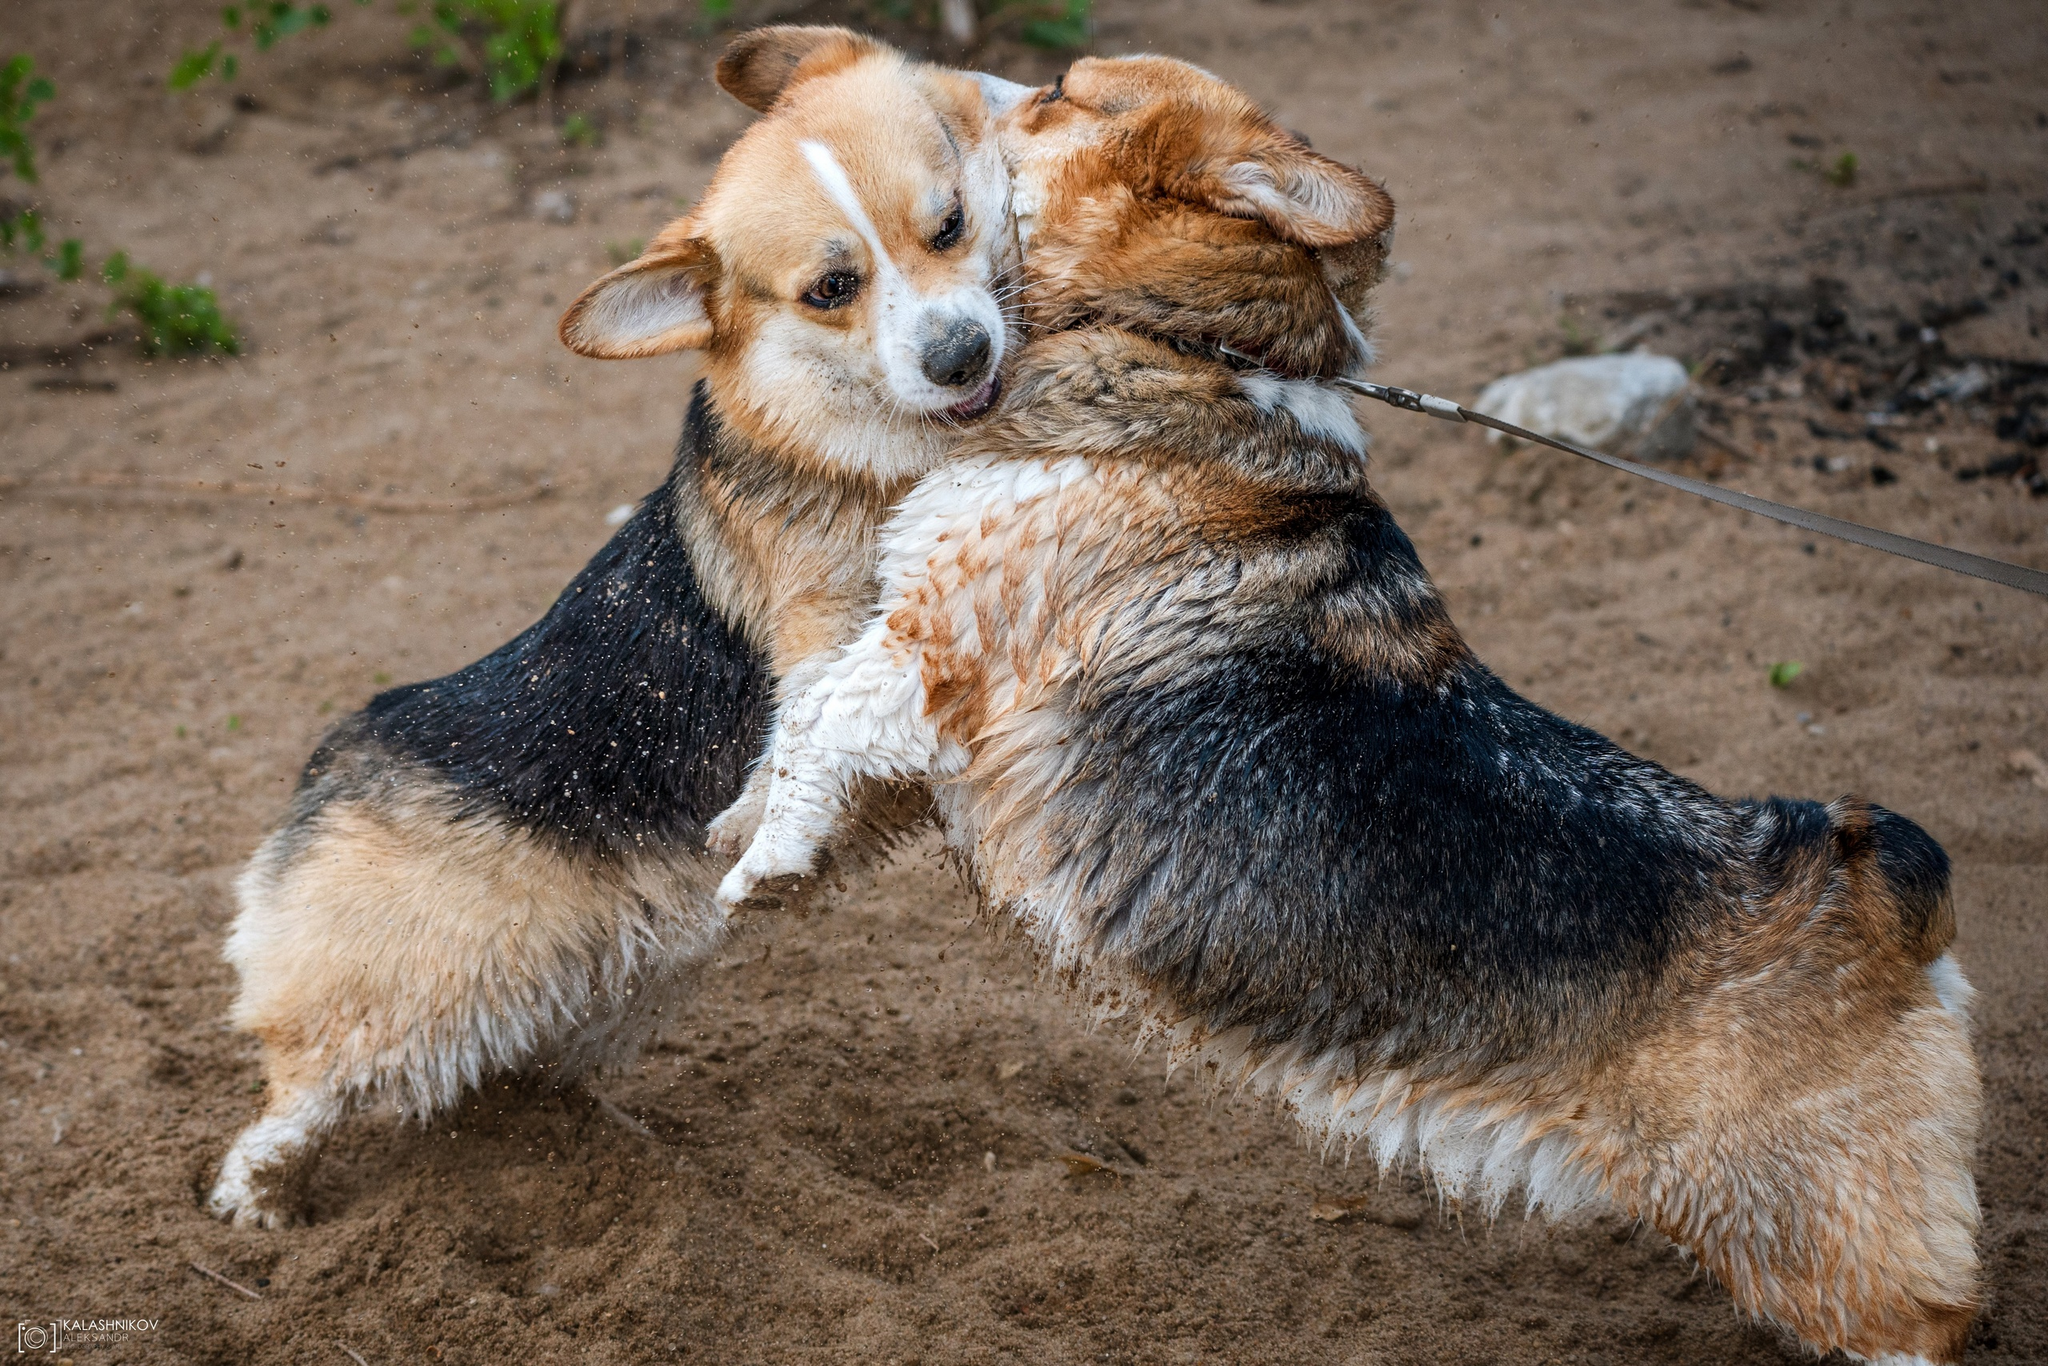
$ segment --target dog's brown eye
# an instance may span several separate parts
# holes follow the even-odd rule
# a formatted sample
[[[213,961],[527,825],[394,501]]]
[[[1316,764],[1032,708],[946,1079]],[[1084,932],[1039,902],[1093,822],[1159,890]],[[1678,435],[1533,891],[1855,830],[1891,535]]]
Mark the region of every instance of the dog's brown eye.
[[[826,310],[838,308],[852,301],[859,291],[860,279],[858,275],[848,272],[829,272],[817,280],[803,296],[803,302],[815,308]]]
[[[936,251],[945,251],[959,242],[964,234],[965,221],[963,208],[956,204],[945,218],[938,231],[930,240],[930,247]]]

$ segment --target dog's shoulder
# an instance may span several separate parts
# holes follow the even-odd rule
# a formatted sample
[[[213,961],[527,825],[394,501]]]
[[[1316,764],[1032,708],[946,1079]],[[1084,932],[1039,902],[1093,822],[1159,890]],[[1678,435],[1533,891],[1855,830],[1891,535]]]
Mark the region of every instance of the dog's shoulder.
[[[614,846],[643,839],[697,838],[704,824],[736,795],[766,722],[772,688],[764,658],[707,598],[678,525],[674,482],[654,492],[568,586],[540,621],[491,654],[448,676],[389,690],[372,699],[345,739],[348,745],[368,745],[438,773],[464,810],[502,815],[545,836],[577,845]],[[677,468],[695,459],[695,446],[714,437],[701,406],[693,409]],[[338,747],[330,743],[308,767],[334,765]]]

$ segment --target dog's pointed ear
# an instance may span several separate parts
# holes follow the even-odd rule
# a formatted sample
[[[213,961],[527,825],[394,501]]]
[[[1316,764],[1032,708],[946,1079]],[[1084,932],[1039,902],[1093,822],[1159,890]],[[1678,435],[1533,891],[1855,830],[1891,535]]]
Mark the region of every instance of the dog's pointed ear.
[[[707,305],[707,291],[717,271],[716,253],[702,238],[664,233],[638,258],[594,282],[565,311],[558,328],[559,339],[571,350],[588,357],[604,359],[638,358],[706,347],[715,330]]]
[[[1395,205],[1382,186],[1364,174],[1314,152],[1297,140],[1282,134],[1256,140],[1250,147],[1206,160],[1194,170],[1196,193],[1218,211],[1234,216],[1261,219],[1281,237],[1310,247],[1328,247],[1378,238],[1393,226]]]
[[[766,113],[789,86],[835,71],[861,58],[892,51],[881,43],[842,27],[778,25],[751,30],[732,39],[715,66],[716,81],[725,91],[755,111]]]

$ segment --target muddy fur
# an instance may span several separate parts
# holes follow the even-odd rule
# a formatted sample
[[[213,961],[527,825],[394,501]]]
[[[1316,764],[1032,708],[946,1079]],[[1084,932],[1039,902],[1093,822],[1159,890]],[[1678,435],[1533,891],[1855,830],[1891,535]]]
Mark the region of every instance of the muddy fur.
[[[618,359],[698,348],[706,355],[672,471],[534,627],[462,671],[389,690],[335,728],[309,760],[288,810],[236,884],[241,908],[225,952],[242,979],[233,1019],[264,1043],[267,1108],[230,1148],[208,1206],[220,1216],[267,1227],[294,1221],[322,1137],[354,1107],[379,1099],[424,1120],[488,1076],[506,1072],[569,1080],[630,1058],[725,936],[727,914],[710,896],[725,860],[705,849],[705,822],[739,795],[786,666],[851,631],[874,596],[875,532],[889,507],[964,431],[962,409],[992,404],[1011,335],[998,297],[1017,251],[982,85],[838,29],[776,28],[737,39],[720,74],[737,96],[766,114],[734,145],[696,208],[574,303],[562,321],[563,340],[585,355]],[[876,782],[856,802],[865,836],[849,842],[834,879],[857,873],[930,808],[922,788]],[[831,301],[817,297],[823,273],[851,283]]]
[[[805,873],[835,836],[849,784],[878,776],[926,778],[990,916],[1022,928],[1049,968],[1099,1016],[1130,1018],[1181,1062],[1283,1099],[1327,1146],[1422,1163],[1447,1196],[1495,1212],[1513,1195],[1552,1214],[1604,1204],[1650,1223],[1707,1266],[1745,1311],[1780,1322],[1811,1347],[1889,1361],[1957,1361],[1978,1299],[1973,1151],[1981,1089],[1967,1034],[1968,987],[1953,960],[1946,856],[1917,825],[1865,802],[1727,801],[1521,698],[1468,651],[1408,540],[1366,482],[1363,435],[1318,379],[1358,365],[1359,346],[1332,347],[1328,305],[1302,309],[1303,332],[1243,347],[1225,315],[1171,307],[1213,243],[1215,269],[1281,275],[1255,292],[1278,300],[1330,281],[1319,252],[1384,240],[1392,209],[1365,178],[1318,161],[1199,71],[1157,58],[1085,63],[1005,121],[1034,291],[1055,331],[1030,343],[998,418],[909,494],[883,532],[882,599],[866,630],[815,664],[778,712],[762,821],[720,895],[734,904]],[[1267,358],[1270,368],[1244,372],[1219,354],[1219,341]],[[1169,221],[1172,250],[1123,250]],[[1174,164],[1132,169],[1132,149]]]

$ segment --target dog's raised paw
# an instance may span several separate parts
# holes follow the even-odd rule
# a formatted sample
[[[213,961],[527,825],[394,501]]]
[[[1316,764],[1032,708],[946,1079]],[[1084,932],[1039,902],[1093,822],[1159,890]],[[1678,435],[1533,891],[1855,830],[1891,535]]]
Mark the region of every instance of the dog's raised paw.
[[[804,881],[812,880],[825,853],[819,844],[789,820],[765,823],[756,831],[745,852],[721,882],[717,895],[718,902],[729,908],[787,904],[787,894]]]
[[[735,858],[742,854],[752,842],[765,815],[767,794],[765,786],[758,791],[751,784],[733,803],[711,821],[706,828],[706,846],[711,852]]]
[[[736,884],[731,874],[721,885],[718,898],[729,910],[801,910],[808,905],[820,879],[811,873],[772,873]]]

